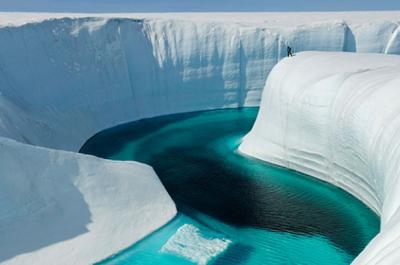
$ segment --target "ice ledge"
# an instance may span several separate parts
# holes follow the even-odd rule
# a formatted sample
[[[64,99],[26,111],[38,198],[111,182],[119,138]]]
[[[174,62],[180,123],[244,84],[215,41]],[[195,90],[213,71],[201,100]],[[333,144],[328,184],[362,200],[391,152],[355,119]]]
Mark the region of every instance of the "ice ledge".
[[[361,199],[381,216],[381,231],[352,264],[394,264],[400,260],[400,243],[397,239],[400,235],[400,179],[399,175],[400,167],[400,56],[391,55],[311,52],[304,52],[294,57],[283,60],[272,70],[263,92],[259,114],[252,130],[244,139],[240,147],[240,151],[252,156],[302,172],[332,183],[343,188]]]

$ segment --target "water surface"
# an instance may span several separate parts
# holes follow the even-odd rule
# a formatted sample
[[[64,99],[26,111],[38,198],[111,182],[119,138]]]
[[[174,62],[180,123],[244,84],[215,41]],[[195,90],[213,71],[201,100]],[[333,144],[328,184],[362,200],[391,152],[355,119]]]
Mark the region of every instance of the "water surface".
[[[237,148],[242,138],[251,128],[256,116],[258,108],[246,108],[189,113],[166,116],[143,120],[122,125],[106,130],[94,136],[82,147],[81,152],[116,160],[135,160],[152,165],[171,196],[177,204],[180,214],[171,222],[139,243],[111,258],[104,261],[103,264],[192,264],[194,263],[178,253],[166,253],[161,250],[167,241],[186,223],[198,228],[204,238],[223,238],[231,242],[227,249],[209,261],[210,264],[349,264],[378,232],[379,220],[375,214],[359,201],[344,191],[322,181],[239,154]]]

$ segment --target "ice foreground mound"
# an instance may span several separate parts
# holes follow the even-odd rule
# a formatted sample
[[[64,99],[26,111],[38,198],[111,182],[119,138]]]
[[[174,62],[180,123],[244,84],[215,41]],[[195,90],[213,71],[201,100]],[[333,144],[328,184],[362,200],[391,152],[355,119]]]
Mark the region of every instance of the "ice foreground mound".
[[[345,189],[361,199],[381,216],[381,231],[353,263],[356,264],[398,264],[400,257],[400,243],[397,239],[400,235],[400,116],[400,56],[392,55],[306,52],[293,57],[283,60],[272,70],[263,93],[259,114],[252,130],[245,138],[240,147],[240,151],[258,158],[296,170],[327,181]]]
[[[163,225],[177,213],[174,204],[151,167],[135,162],[118,162],[105,160],[94,157],[62,151],[51,150],[18,143],[0,137],[0,174],[1,178],[0,193],[0,261],[6,264],[90,264],[103,259],[127,247]]]

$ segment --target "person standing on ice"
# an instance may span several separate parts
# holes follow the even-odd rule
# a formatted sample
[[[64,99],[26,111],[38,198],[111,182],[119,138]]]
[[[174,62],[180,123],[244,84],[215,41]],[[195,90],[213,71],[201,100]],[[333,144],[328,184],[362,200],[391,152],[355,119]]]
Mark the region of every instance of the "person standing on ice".
[[[287,46],[287,57],[292,57],[293,56],[292,52],[292,48],[289,46]]]

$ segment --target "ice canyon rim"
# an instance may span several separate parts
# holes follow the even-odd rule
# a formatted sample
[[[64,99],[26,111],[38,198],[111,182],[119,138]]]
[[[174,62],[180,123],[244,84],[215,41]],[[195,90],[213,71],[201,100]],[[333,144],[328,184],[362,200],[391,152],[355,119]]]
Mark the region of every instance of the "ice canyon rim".
[[[197,110],[259,105],[266,78],[271,69],[284,57],[286,45],[290,44],[296,52],[311,50],[400,54],[399,12],[374,12],[370,13],[276,14],[215,14],[211,17],[203,14],[123,14],[113,15],[0,13],[0,95],[1,195],[0,230],[5,231],[30,220],[38,232],[45,231],[44,220],[54,220],[55,226],[70,214],[78,212],[81,219],[76,221],[70,231],[64,230],[54,236],[50,235],[41,242],[25,242],[17,254],[6,244],[0,244],[2,261],[9,264],[48,263],[65,253],[64,264],[86,264],[98,261],[135,242],[169,221],[176,212],[175,206],[149,166],[130,162],[112,162],[74,153],[93,134],[108,127],[146,117]],[[345,177],[346,181],[335,177],[324,179],[348,190],[380,214],[382,219],[382,231],[355,262],[361,264],[391,263],[400,257],[395,239],[399,224],[397,214],[399,201],[395,192],[398,165],[396,143],[396,102],[387,100],[397,98],[399,56],[384,55],[358,55],[334,53],[303,53],[282,62],[276,67],[267,84],[261,108],[261,113],[252,131],[241,148],[244,152],[323,178],[325,171],[320,168],[341,169],[340,173],[331,176]],[[288,153],[287,144],[298,144],[296,136],[283,130],[301,128],[301,120],[313,130],[301,131],[303,137],[314,137],[309,132],[320,133],[327,129],[313,108],[302,108],[302,105],[319,106],[338,121],[331,129],[337,134],[330,135],[339,143],[337,153],[351,150],[348,155],[338,156],[310,150],[315,147],[303,145],[292,151],[299,154]],[[282,102],[294,109],[281,109],[285,120],[296,119],[290,113],[300,110],[305,114],[290,126],[275,122],[272,132],[264,129],[275,120],[264,118],[263,109]],[[368,136],[359,131],[359,118],[369,115],[368,107],[375,110],[377,120],[366,129],[376,132],[378,136],[370,138],[371,143],[366,143]],[[139,192],[137,198],[127,192],[101,192],[110,187],[120,190],[126,185],[141,190],[158,189],[160,197],[150,198]],[[347,105],[337,114],[330,106],[336,91],[338,96],[350,94],[350,99],[360,107],[355,109]],[[309,102],[302,93],[312,93],[319,85],[331,88],[319,102]],[[141,205],[129,204],[132,215],[125,215],[112,203],[118,201],[134,201]],[[116,225],[115,214],[119,215],[118,241],[111,235]],[[127,183],[123,180],[136,175],[132,172],[142,172],[139,184],[131,179]],[[267,155],[256,148],[276,143]],[[73,244],[89,251],[83,253],[71,252]],[[315,73],[299,71],[298,64],[314,69]],[[343,113],[349,114],[348,124],[340,123]],[[347,88],[345,84],[358,81],[354,89]],[[148,215],[134,214],[147,208]],[[288,135],[284,143],[280,143],[282,135]],[[107,179],[104,172],[117,177]],[[99,179],[95,184],[91,180],[91,175]],[[382,116],[386,123],[377,124]],[[304,89],[292,97],[299,87]],[[377,97],[364,96],[375,92]],[[329,148],[324,142],[320,148]],[[70,205],[71,199],[79,203]],[[392,145],[389,153],[386,145]],[[340,67],[345,62],[349,67]]]

